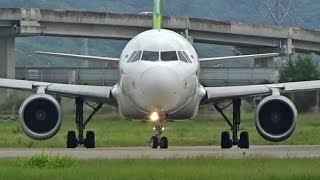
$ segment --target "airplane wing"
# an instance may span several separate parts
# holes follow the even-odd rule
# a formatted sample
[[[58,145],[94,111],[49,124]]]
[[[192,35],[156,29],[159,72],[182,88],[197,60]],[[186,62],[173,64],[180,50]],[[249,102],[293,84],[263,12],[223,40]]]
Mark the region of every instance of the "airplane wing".
[[[234,99],[243,99],[256,96],[271,95],[274,89],[279,90],[279,92],[292,92],[305,91],[320,90],[320,80],[315,80],[317,81],[310,81],[294,82],[286,83],[272,84],[258,85],[240,86],[218,87],[203,87],[206,91],[206,96],[202,99],[201,104],[202,105],[209,104],[222,101],[226,101]]]
[[[40,87],[44,88],[45,92],[49,94],[58,94],[67,97],[73,98],[77,97],[81,97],[86,100],[98,102],[111,104],[112,105],[116,105],[116,101],[112,95],[112,91],[113,87],[107,86],[100,86],[80,85],[66,84],[52,83],[40,82],[21,80],[10,79],[6,79],[0,78],[0,88],[6,88],[19,90],[32,91],[37,92]]]
[[[86,60],[94,61],[99,62],[117,61],[119,61],[119,58],[104,57],[98,56],[89,56],[85,55],[69,54],[60,53],[48,52],[36,51],[36,54],[50,56],[59,57],[75,59]]]
[[[199,61],[202,62],[212,62],[216,61],[233,60],[238,60],[250,58],[262,58],[275,57],[281,55],[278,53],[269,53],[265,54],[257,54],[247,55],[233,56],[219,57],[203,58],[199,58]]]

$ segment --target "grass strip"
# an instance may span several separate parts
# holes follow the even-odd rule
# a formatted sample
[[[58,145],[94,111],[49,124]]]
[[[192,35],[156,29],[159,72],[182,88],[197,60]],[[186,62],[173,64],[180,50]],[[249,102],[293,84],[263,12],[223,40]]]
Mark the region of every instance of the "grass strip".
[[[136,179],[147,180],[154,179],[158,180],[167,179],[221,179],[229,180],[234,179],[241,180],[260,179],[264,180],[275,179],[301,180],[320,179],[320,159],[276,159],[256,158],[234,159],[208,158],[167,159],[158,160],[150,159],[99,160],[73,160],[67,157],[53,157],[40,155],[32,160],[31,159],[9,160],[0,162],[0,179],[20,180],[31,179],[36,180],[45,179],[50,180],[65,179],[69,180],[88,179],[119,179],[123,180],[130,179]],[[58,162],[64,158],[68,159],[69,164],[65,166]],[[38,165],[43,165],[42,161],[51,162],[44,167]],[[59,164],[58,166],[52,164]]]

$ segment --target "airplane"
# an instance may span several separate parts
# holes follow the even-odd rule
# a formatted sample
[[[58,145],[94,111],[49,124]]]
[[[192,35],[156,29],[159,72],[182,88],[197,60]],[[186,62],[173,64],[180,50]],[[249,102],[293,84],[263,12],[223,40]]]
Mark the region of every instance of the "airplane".
[[[75,99],[77,132],[69,131],[67,135],[67,148],[75,148],[81,145],[87,148],[95,148],[95,132],[87,131],[84,137],[85,128],[97,111],[105,104],[118,107],[120,115],[126,119],[148,120],[154,123],[155,135],[150,138],[149,148],[168,148],[168,138],[162,135],[164,129],[162,125],[165,120],[176,121],[194,118],[197,114],[200,106],[213,105],[226,121],[231,128],[232,132],[226,131],[221,133],[221,148],[228,149],[234,147],[249,148],[249,134],[245,131],[239,132],[241,121],[241,101],[247,98],[266,96],[257,106],[254,116],[256,129],[264,139],[274,142],[284,141],[292,135],[295,129],[297,120],[297,109],[292,101],[280,94],[284,92],[302,91],[320,89],[320,81],[310,81],[275,84],[222,87],[204,87],[199,83],[200,63],[206,62],[232,60],[250,58],[277,57],[278,53],[206,58],[199,58],[192,44],[183,36],[173,31],[162,28],[162,0],[154,0],[153,28],[139,34],[129,41],[119,58],[102,57],[48,52],[37,52],[37,54],[103,62],[119,62],[119,80],[115,86],[100,86],[65,84],[28,81],[26,80],[0,79],[0,88],[8,88],[36,92],[22,103],[19,112],[21,126],[26,135],[35,140],[46,140],[56,135],[59,130],[62,121],[60,104],[54,96],[60,96]],[[96,102],[92,112],[85,120],[83,114],[83,105],[88,102]],[[224,112],[225,108],[233,105],[233,117],[230,121]],[[223,105],[228,101],[228,105]]]

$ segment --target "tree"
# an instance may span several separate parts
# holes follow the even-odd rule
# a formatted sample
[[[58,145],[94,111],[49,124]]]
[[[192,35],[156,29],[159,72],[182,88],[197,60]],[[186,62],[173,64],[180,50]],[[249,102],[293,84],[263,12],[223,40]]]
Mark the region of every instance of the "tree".
[[[298,55],[297,59],[293,60],[291,55],[286,65],[280,69],[280,77],[279,82],[292,82],[303,81],[318,80],[320,76],[320,74],[318,70],[317,65],[314,63],[312,55]],[[294,94],[294,98],[292,99],[295,103],[299,112],[306,112],[310,111],[310,109],[316,105],[315,98],[316,100],[316,93],[314,92],[299,92]]]
[[[280,77],[279,82],[292,82],[303,81],[318,80],[320,76],[320,74],[318,70],[317,65],[313,62],[312,55],[298,55],[297,59],[295,60],[292,59],[292,56],[290,56],[287,65],[281,68],[280,73]]]

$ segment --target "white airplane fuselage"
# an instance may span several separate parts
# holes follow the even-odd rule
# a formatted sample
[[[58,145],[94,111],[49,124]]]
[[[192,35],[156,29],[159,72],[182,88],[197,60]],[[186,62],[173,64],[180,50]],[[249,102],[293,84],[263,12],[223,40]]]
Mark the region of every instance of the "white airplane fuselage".
[[[165,118],[169,118],[174,120],[191,119],[197,114],[200,100],[204,97],[205,91],[199,83],[200,66],[197,53],[190,42],[182,36],[172,31],[163,29],[154,29],[143,32],[132,39],[125,47],[120,57],[119,68],[119,81],[113,90],[113,93],[118,102],[120,114],[125,118],[130,119],[146,119],[151,113],[156,112]],[[169,57],[175,57],[173,52],[176,52],[177,59]],[[159,58],[156,57],[158,52]]]

